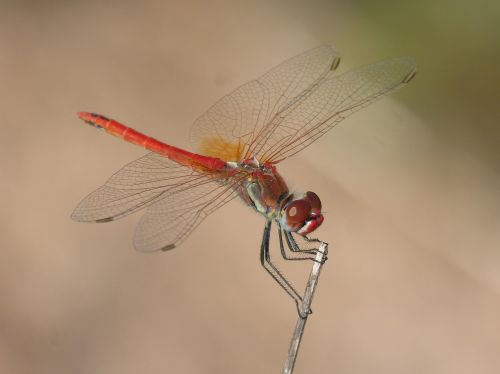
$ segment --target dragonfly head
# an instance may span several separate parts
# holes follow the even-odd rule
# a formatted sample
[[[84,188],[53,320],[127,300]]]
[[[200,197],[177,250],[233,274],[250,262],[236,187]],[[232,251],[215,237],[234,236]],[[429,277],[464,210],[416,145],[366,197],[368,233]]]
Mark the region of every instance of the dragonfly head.
[[[313,192],[309,191],[304,194],[291,194],[285,201],[281,209],[280,220],[281,225],[286,231],[295,232],[298,234],[305,236],[312,232],[321,225],[324,219],[323,215],[321,213],[321,202],[318,196]]]

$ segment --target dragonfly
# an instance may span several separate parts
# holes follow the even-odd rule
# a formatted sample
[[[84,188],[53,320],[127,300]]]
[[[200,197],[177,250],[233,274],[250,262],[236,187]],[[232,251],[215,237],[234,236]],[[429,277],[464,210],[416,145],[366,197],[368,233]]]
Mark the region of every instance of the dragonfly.
[[[260,263],[294,301],[300,314],[301,296],[270,258],[270,241],[272,225],[276,224],[281,254],[285,260],[314,260],[317,249],[306,244],[320,241],[309,237],[324,221],[320,197],[312,191],[302,192],[291,191],[277,169],[278,164],[306,148],[350,115],[410,82],[417,72],[413,58],[403,57],[383,61],[354,69],[339,75],[334,73],[340,62],[340,55],[333,46],[323,45],[302,53],[283,62],[257,79],[242,85],[218,101],[193,123],[189,137],[197,153],[175,147],[143,134],[114,120],[99,114],[84,112],[78,113],[79,118],[90,125],[150,151],[142,157],[128,164],[108,179],[105,184],[84,198],[72,213],[72,219],[83,222],[110,222],[140,210],[145,210],[134,234],[134,246],[142,252],[167,251],[179,246],[206,217],[233,199],[238,198],[266,219],[260,250]]]

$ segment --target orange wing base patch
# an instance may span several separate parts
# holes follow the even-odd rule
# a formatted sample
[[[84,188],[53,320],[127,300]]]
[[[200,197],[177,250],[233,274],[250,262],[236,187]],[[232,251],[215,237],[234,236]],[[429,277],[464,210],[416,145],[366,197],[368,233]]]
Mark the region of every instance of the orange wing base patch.
[[[236,162],[241,161],[241,157],[244,149],[244,144],[240,142],[236,143],[232,143],[220,138],[216,137],[212,137],[210,138],[206,138],[201,140],[200,145],[200,150],[202,155],[219,158],[224,161],[232,161]]]

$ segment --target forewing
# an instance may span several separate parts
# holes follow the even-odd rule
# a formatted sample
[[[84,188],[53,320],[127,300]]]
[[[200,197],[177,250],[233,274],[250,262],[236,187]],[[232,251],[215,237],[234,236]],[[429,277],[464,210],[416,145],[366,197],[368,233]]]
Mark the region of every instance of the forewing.
[[[221,99],[204,114],[194,122],[191,132],[191,140],[202,154],[221,158],[227,161],[240,161],[254,156],[258,146],[264,143],[269,133],[267,126],[276,117],[307,95],[324,80],[328,72],[336,68],[339,62],[338,53],[330,46],[325,45],[307,51],[284,62],[271,70],[258,79],[241,86],[231,93]]]
[[[262,151],[258,154],[261,161],[278,162],[300,151],[320,137],[349,115],[366,106],[383,96],[401,87],[410,81],[416,73],[415,61],[410,58],[398,58],[377,63],[355,69],[341,75],[323,80],[308,96],[292,105],[278,117],[274,118],[265,130],[270,134],[258,145]]]
[[[108,222],[125,216],[140,209],[144,208],[160,200],[176,194],[184,190],[200,186],[208,189],[218,185],[213,181],[218,179],[217,175],[203,174],[191,170],[155,153],[149,153],[125,166],[111,177],[104,185],[84,198],[73,212],[72,219],[84,222]]]

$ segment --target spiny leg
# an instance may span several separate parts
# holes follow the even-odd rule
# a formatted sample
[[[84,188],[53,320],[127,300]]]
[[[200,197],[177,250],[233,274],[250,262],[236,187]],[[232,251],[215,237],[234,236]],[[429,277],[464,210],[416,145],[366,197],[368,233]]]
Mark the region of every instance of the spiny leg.
[[[278,228],[280,244],[280,248],[283,258],[287,260],[309,260],[316,261],[315,257],[318,252],[318,249],[302,249],[297,243],[293,237],[292,233],[288,231],[282,229],[278,223]],[[306,237],[302,237],[305,241],[309,242],[322,243],[317,239],[310,239]],[[282,238],[283,234],[284,234],[289,252],[286,251],[285,246]],[[327,259],[327,257],[325,256],[322,262],[323,264]]]
[[[318,248],[308,249],[301,249],[294,238],[292,232],[290,232],[284,231],[288,246],[292,251],[304,253],[309,253],[314,255],[315,256],[310,259],[317,263],[317,261],[315,258],[318,252]],[[316,243],[320,244],[322,243],[319,239],[313,238],[309,238],[306,236],[301,236],[304,241],[311,243]],[[321,263],[325,263],[328,258],[327,256],[323,256],[322,259]]]
[[[281,253],[284,259],[289,260],[313,260],[315,255],[314,250],[303,250],[298,246],[293,237],[289,238],[289,233],[281,228],[278,223],[278,232],[279,236],[280,246]],[[283,232],[287,243],[286,247],[283,242]]]
[[[285,277],[281,273],[271,262],[269,250],[270,234],[272,222],[271,220],[268,220],[265,227],[261,247],[261,264],[266,270],[273,278],[290,296],[295,301],[298,313],[303,318],[307,317],[301,312],[302,298]]]

